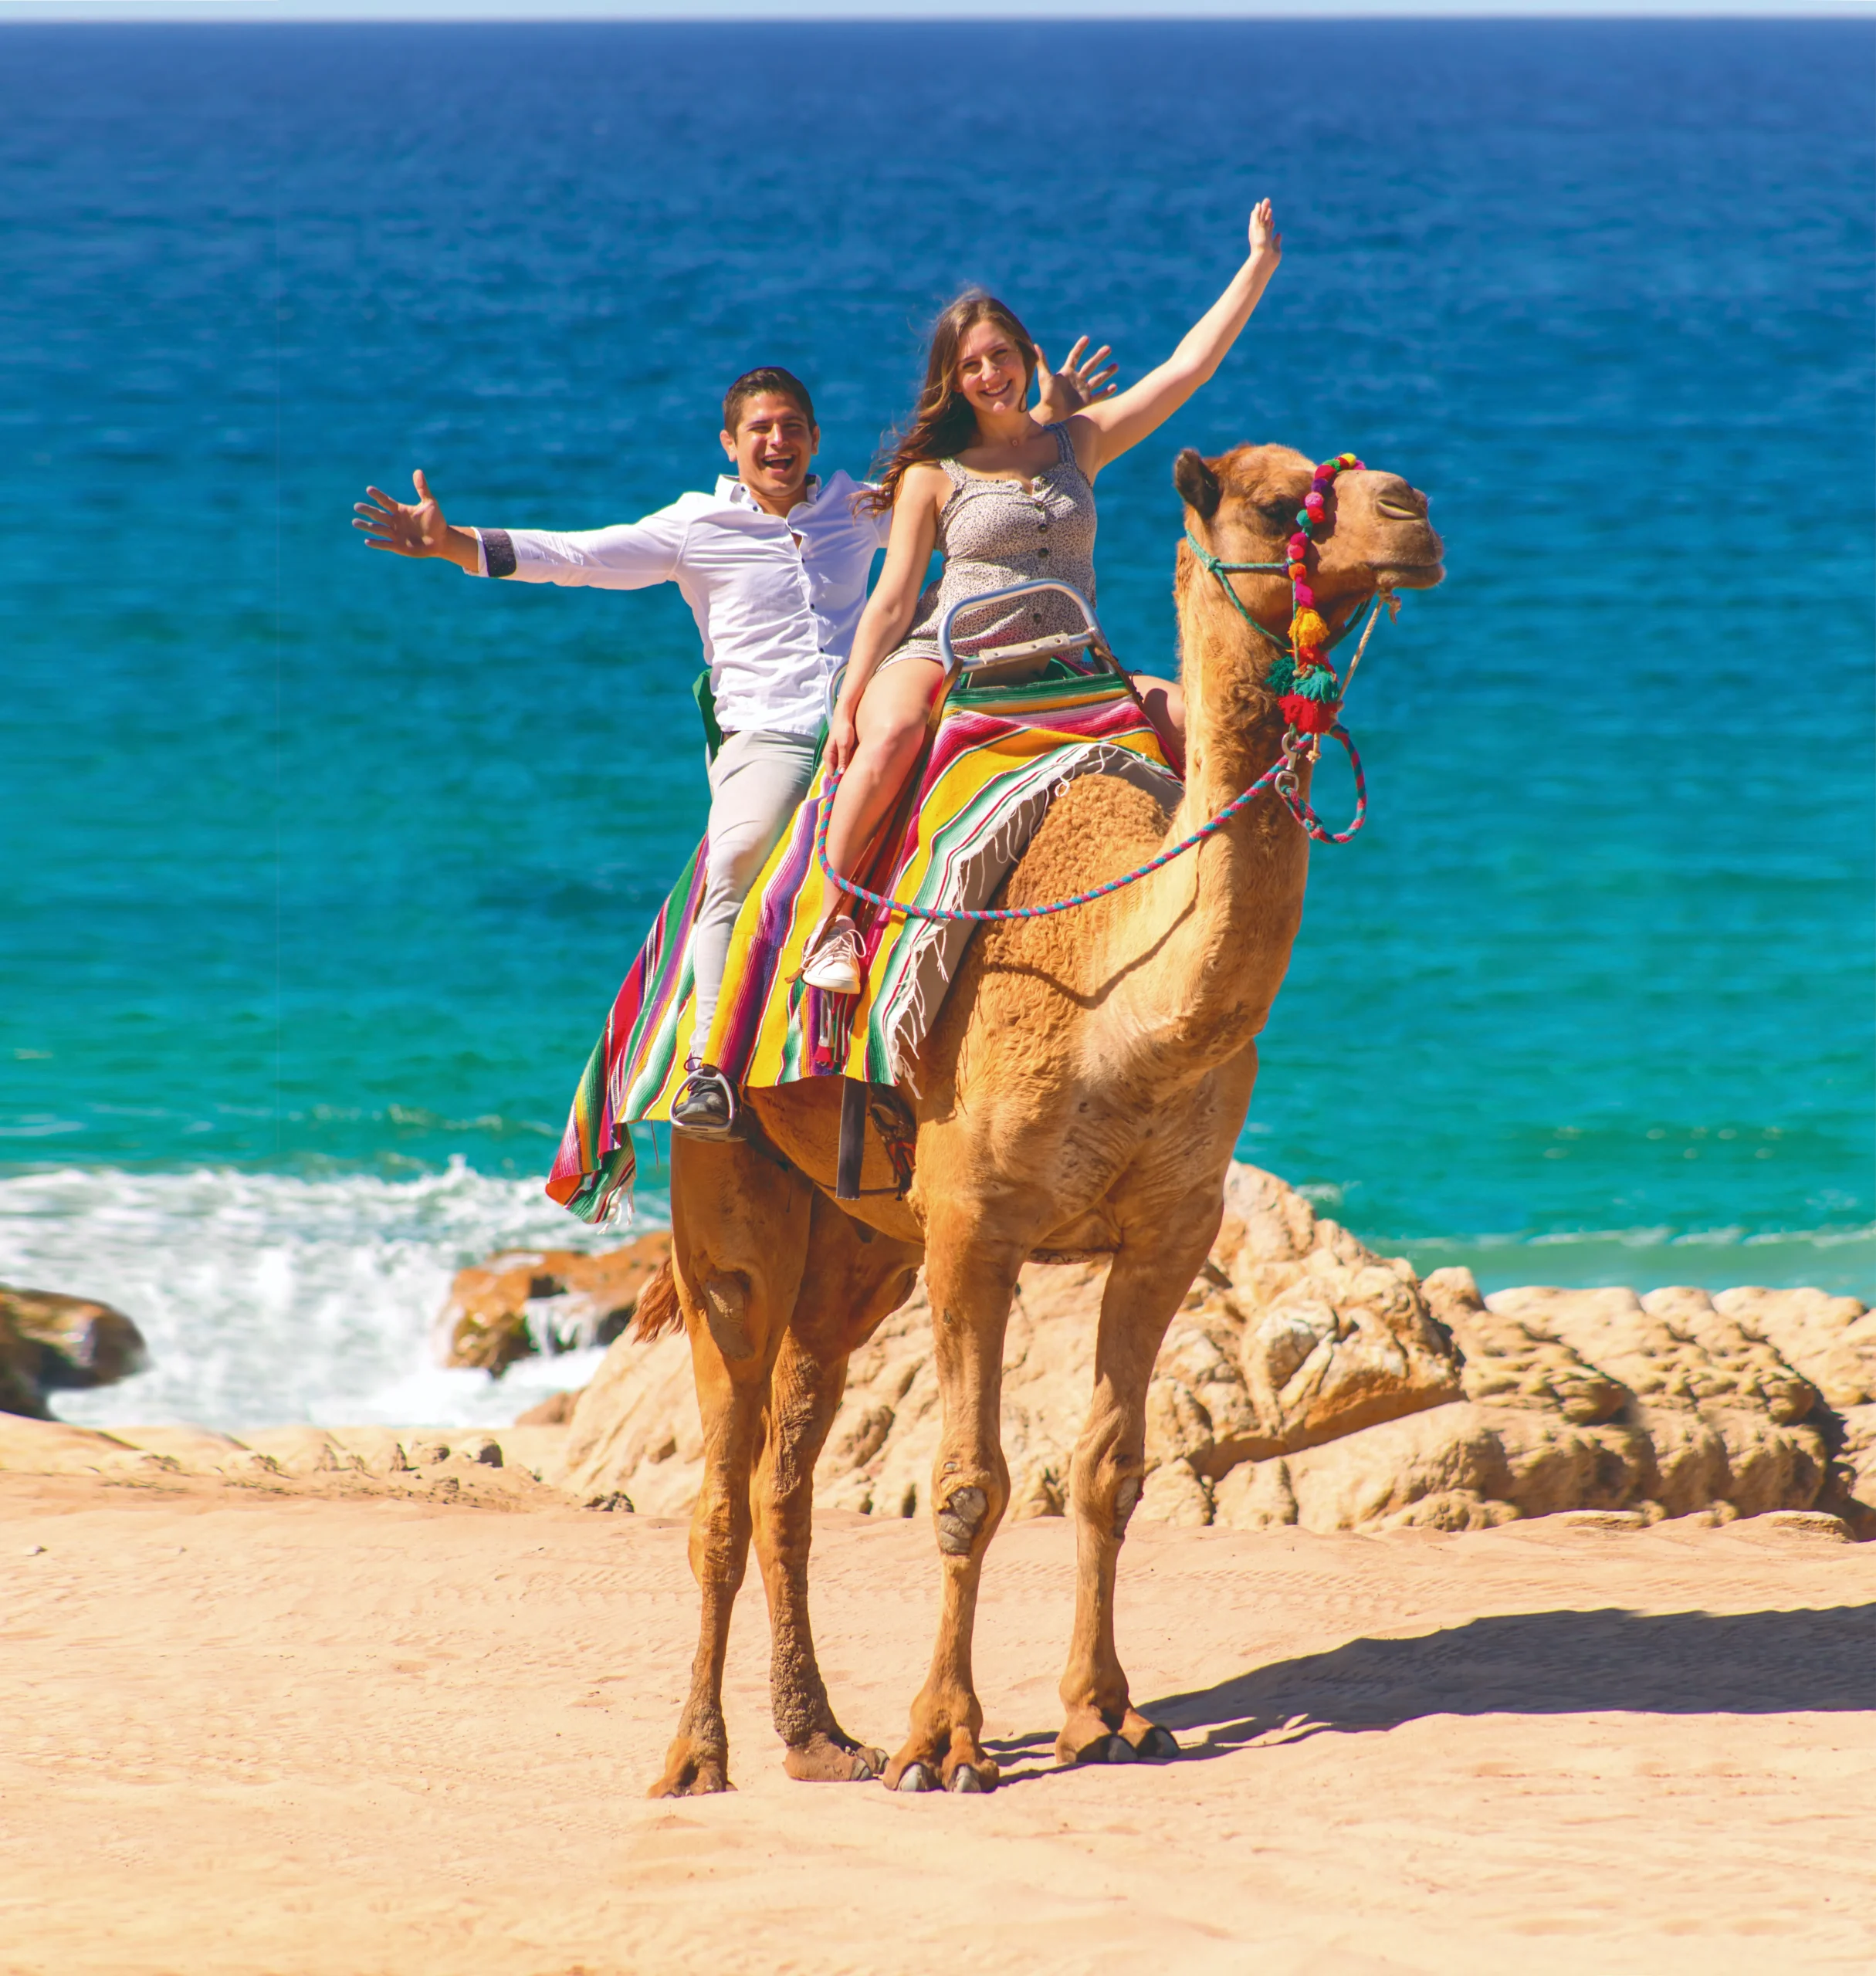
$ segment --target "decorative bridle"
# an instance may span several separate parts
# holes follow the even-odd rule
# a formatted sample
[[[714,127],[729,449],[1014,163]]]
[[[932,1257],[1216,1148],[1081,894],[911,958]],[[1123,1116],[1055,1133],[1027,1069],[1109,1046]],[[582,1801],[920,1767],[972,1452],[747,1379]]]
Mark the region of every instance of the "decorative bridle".
[[[1286,719],[1286,748],[1292,735],[1334,733],[1347,682],[1337,675],[1326,655],[1351,633],[1366,614],[1368,622],[1348,672],[1351,679],[1384,600],[1378,593],[1365,612],[1358,610],[1340,632],[1333,633],[1319,611],[1306,560],[1317,529],[1326,522],[1326,497],[1341,472],[1365,471],[1360,459],[1345,452],[1315,468],[1309,491],[1296,515],[1297,530],[1286,544],[1286,562],[1225,562],[1187,531],[1186,541],[1200,565],[1213,575],[1238,614],[1278,654],[1265,681]],[[1271,630],[1255,617],[1239,596],[1230,577],[1238,573],[1285,574],[1292,584],[1293,613],[1287,639]],[[1397,609],[1397,601],[1389,596],[1385,601]]]
[[[1378,594],[1365,613],[1359,610],[1340,632],[1333,634],[1318,609],[1306,559],[1316,530],[1326,523],[1326,496],[1340,472],[1365,470],[1356,456],[1345,452],[1316,468],[1283,563],[1224,562],[1187,532],[1186,540],[1200,563],[1215,577],[1241,618],[1277,651],[1266,682],[1277,695],[1286,724],[1282,753],[1275,763],[1200,827],[1139,867],[1101,885],[1044,905],[987,909],[930,908],[880,895],[835,873],[827,857],[826,842],[839,772],[832,774],[821,805],[814,841],[815,857],[826,878],[843,892],[892,913],[925,921],[984,924],[1038,919],[1085,905],[1126,888],[1169,864],[1222,829],[1261,793],[1273,791],[1309,837],[1320,843],[1344,844],[1352,840],[1366,821],[1366,785],[1359,754],[1339,718],[1341,704],[1384,601],[1397,611],[1399,600]],[[1355,813],[1346,830],[1334,833],[1324,826],[1300,790],[1300,771],[1319,757],[1320,738],[1326,734],[1340,742],[1348,755],[1357,791]],[[1231,580],[1238,573],[1286,574],[1291,581],[1293,611],[1288,639],[1283,638],[1253,617]],[[1365,616],[1367,621],[1346,675],[1338,676],[1326,655]]]

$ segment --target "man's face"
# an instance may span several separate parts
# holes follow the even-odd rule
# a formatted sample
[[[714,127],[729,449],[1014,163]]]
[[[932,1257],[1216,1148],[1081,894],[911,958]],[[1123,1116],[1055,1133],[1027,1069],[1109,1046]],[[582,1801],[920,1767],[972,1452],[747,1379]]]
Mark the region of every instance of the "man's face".
[[[740,410],[737,431],[720,435],[726,455],[734,462],[742,482],[758,499],[792,505],[800,499],[819,439],[818,433],[791,397],[767,392],[747,400]]]

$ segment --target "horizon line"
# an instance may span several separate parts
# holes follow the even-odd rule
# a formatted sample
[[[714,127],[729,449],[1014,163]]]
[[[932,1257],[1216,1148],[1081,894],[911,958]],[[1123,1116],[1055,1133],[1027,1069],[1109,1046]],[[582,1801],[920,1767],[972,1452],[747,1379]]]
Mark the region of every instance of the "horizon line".
[[[1775,0],[1180,0],[1173,8],[1154,7],[1150,0],[1018,0],[1014,9],[993,0],[547,0],[544,5],[514,0],[0,0],[0,25],[161,24],[544,25],[584,23],[747,25],[779,22],[888,25],[909,19],[935,22],[992,18],[1013,22],[1079,21],[1189,25],[1235,21],[1292,23],[1318,20],[1424,22],[1465,19],[1501,22],[1758,20],[1794,23],[1876,19],[1874,0],[1810,0],[1797,7]]]

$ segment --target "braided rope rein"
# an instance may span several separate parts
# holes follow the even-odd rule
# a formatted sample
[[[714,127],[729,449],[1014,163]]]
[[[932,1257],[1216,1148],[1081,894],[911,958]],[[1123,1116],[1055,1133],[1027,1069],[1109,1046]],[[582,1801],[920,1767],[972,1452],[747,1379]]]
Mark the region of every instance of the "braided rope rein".
[[[1350,736],[1339,723],[1329,731],[1348,753],[1357,792],[1355,813],[1346,830],[1329,831],[1300,792],[1297,773],[1303,763],[1312,758],[1317,738],[1289,729],[1278,761],[1206,823],[1149,861],[1116,879],[1044,905],[999,908],[931,908],[880,895],[835,873],[827,857],[826,841],[835,795],[841,777],[837,770],[830,780],[814,841],[816,858],[825,877],[843,893],[902,916],[928,922],[986,924],[1035,919],[1082,906],[1118,892],[1163,868],[1224,828],[1259,794],[1273,789],[1286,809],[1312,840],[1327,844],[1346,844],[1361,830],[1365,819],[1366,792],[1361,761]]]

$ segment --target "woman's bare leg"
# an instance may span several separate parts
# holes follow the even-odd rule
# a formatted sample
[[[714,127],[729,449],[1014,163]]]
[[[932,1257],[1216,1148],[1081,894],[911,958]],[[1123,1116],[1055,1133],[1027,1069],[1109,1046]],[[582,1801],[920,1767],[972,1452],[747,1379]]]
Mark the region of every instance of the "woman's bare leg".
[[[857,747],[835,794],[828,834],[828,859],[836,872],[850,874],[862,857],[872,836],[892,805],[925,741],[933,706],[943,677],[943,668],[936,661],[909,657],[882,668],[868,683],[856,715]],[[845,895],[839,895],[836,909],[845,909]]]
[[[1144,674],[1132,675],[1133,683],[1170,763],[1183,777],[1185,770],[1185,709],[1182,689],[1177,682]]]

